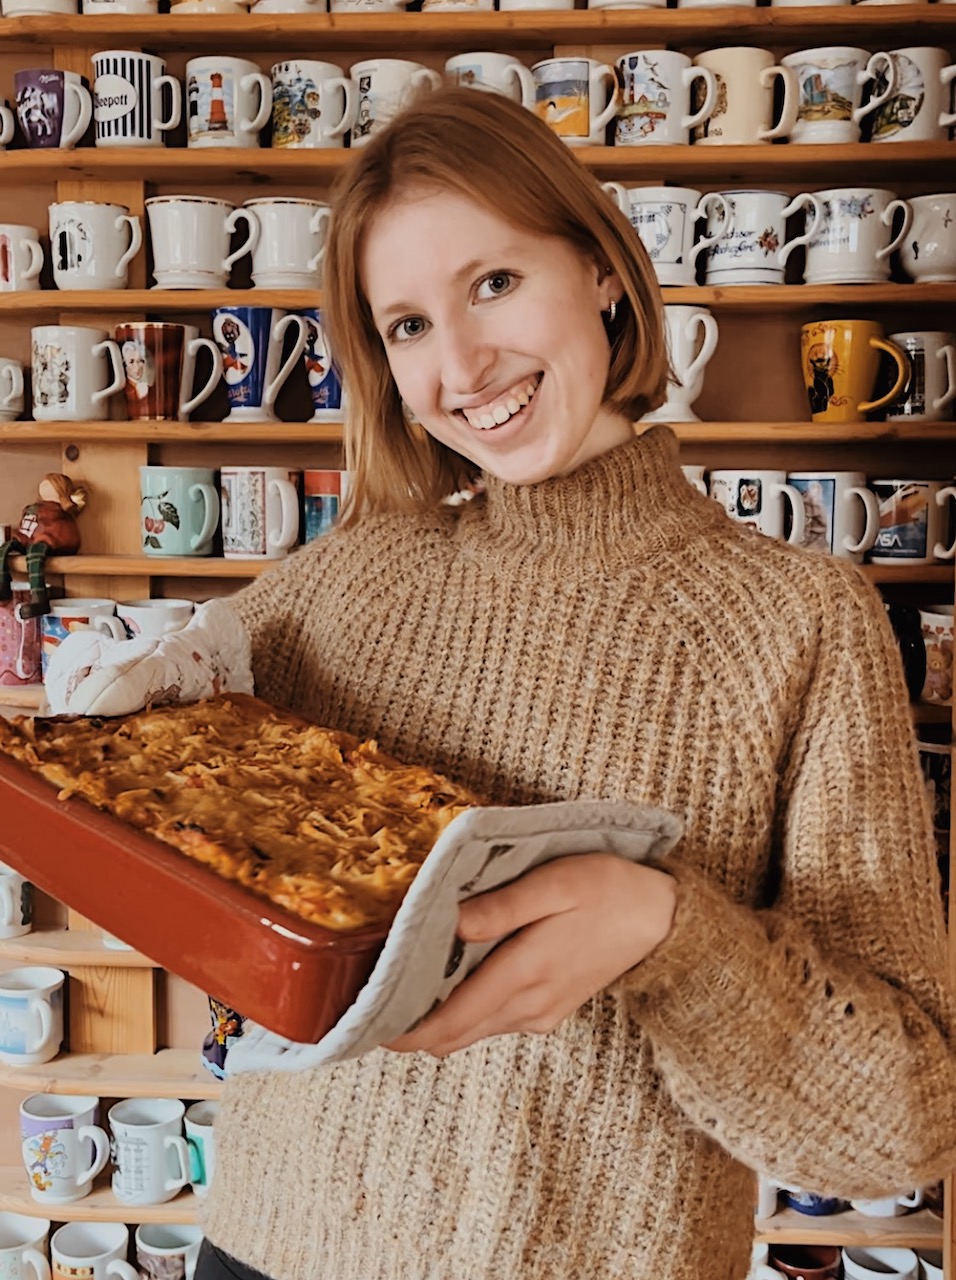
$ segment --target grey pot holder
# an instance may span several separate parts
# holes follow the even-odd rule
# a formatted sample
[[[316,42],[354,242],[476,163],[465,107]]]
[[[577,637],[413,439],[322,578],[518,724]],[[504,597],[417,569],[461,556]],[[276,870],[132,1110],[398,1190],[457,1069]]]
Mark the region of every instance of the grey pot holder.
[[[469,809],[451,822],[436,842],[402,902],[370,978],[338,1022],[316,1045],[292,1042],[248,1021],[241,1039],[229,1049],[226,1074],[263,1070],[298,1071],[359,1056],[400,1036],[449,995],[500,941],[466,944],[456,937],[458,903],[514,880],[529,869],[561,856],[606,851],[636,862],[656,862],[674,847],[683,832],[681,820],[665,810],[618,802],[584,800],[519,807],[484,807]]]

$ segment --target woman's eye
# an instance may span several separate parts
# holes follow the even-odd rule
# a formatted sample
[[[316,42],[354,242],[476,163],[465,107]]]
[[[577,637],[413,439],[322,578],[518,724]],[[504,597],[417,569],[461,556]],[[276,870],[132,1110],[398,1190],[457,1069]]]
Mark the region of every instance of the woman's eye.
[[[425,330],[425,321],[420,317],[413,317],[401,319],[392,326],[388,333],[390,340],[405,341],[419,337]]]
[[[516,279],[511,272],[499,271],[486,276],[479,284],[478,295],[497,297],[508,293],[514,285]]]

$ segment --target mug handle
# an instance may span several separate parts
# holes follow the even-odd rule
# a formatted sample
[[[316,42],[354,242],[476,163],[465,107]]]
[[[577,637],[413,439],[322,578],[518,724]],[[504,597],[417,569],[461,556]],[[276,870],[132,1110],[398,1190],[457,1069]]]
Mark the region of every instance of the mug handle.
[[[92,629],[109,635],[115,640],[120,641],[129,638],[123,621],[114,615],[98,615],[91,619]]]
[[[786,540],[788,544],[798,545],[802,544],[805,532],[805,522],[806,518],[803,494],[793,486],[786,484],[774,485],[773,491],[786,499],[789,503],[791,516],[791,530]]]
[[[17,364],[9,364],[4,367],[4,372],[8,375],[11,386],[9,391],[0,402],[5,408],[9,408],[13,402],[24,394],[24,382],[22,368]]]
[[[219,348],[212,340],[204,338],[196,338],[187,343],[187,351],[190,357],[195,357],[200,349],[206,349],[210,351],[212,356],[212,367],[209,378],[203,388],[192,399],[182,402],[179,407],[179,413],[180,419],[185,420],[194,409],[207,400],[213,392],[223,376],[222,354]]]
[[[907,1196],[901,1196],[897,1198],[897,1203],[902,1207],[909,1209],[915,1209],[921,1207],[924,1201],[924,1193],[922,1189],[918,1188]]]
[[[78,118],[73,127],[61,135],[60,148],[69,148],[74,146],[84,135],[92,119],[92,97],[88,89],[83,85],[67,80],[64,84],[65,94],[73,93],[79,99]]]
[[[427,85],[430,91],[436,90],[442,87],[443,81],[442,76],[436,71],[430,68],[422,67],[413,72],[410,78],[410,82],[413,88],[418,88]],[[405,0],[405,4],[411,1]]]
[[[617,78],[615,71],[609,64],[605,63],[596,68],[592,68],[590,83],[592,89],[602,85],[611,89],[611,98],[605,107],[589,125],[589,134],[598,133],[605,128],[615,116],[619,108],[619,92]]]
[[[707,215],[710,205],[714,204],[720,214],[720,223],[717,230],[713,236],[702,236],[692,248],[689,256],[692,263],[696,262],[697,258],[702,251],[711,247],[720,239],[731,231],[732,215],[726,200],[719,192],[709,192],[702,196],[693,215],[695,221]]]
[[[717,344],[718,330],[715,318],[709,312],[699,311],[690,315],[685,323],[685,334],[689,339],[692,328],[703,327],[704,331],[704,341],[702,347],[685,372],[682,380],[684,385],[691,384],[706,366],[713,354]]]
[[[29,1247],[24,1250],[22,1255],[25,1263],[33,1273],[35,1280],[51,1280],[51,1271],[49,1262],[45,1256],[37,1250]]]
[[[14,118],[13,114],[5,104],[0,103],[0,146],[5,146],[11,142],[14,136]]]
[[[700,109],[696,113],[684,116],[681,120],[681,128],[685,130],[692,129],[701,124],[711,116],[716,106],[717,100],[717,84],[714,72],[708,68],[700,66],[693,66],[684,70],[681,77],[684,86],[689,89],[695,79],[703,79],[705,86],[705,99]]]
[[[0,925],[9,926],[15,924],[17,913],[16,909],[19,905],[19,893],[14,894],[14,885],[10,883],[8,877],[4,876],[0,878]]]
[[[250,210],[240,207],[233,210],[226,220],[226,228],[230,235],[235,231],[240,221],[245,221],[248,229],[248,236],[239,249],[228,255],[222,262],[222,270],[228,271],[234,262],[245,255],[254,251],[258,243],[260,227],[259,221],[252,216]]]
[[[109,1159],[110,1153],[109,1137],[103,1129],[96,1125],[80,1126],[77,1134],[79,1141],[91,1140],[94,1146],[94,1154],[92,1164],[76,1179],[77,1187],[87,1186],[104,1169]]]
[[[272,84],[270,78],[260,72],[246,74],[240,81],[240,86],[243,91],[248,91],[255,87],[259,89],[260,98],[259,107],[253,117],[239,121],[239,129],[244,132],[258,133],[266,124],[272,114]]]
[[[160,91],[163,84],[168,84],[171,91],[171,100],[170,115],[168,120],[158,119],[160,112],[158,106],[156,111],[157,119],[156,127],[161,131],[165,132],[177,127],[180,122],[182,106],[182,91],[180,82],[177,77],[165,74],[157,77],[154,83],[154,88],[158,101],[162,101]]]
[[[21,242],[26,248],[30,257],[30,263],[23,273],[23,279],[30,280],[37,278],[42,270],[44,260],[42,247],[37,239],[28,238]]]
[[[865,525],[863,534],[859,542],[854,543],[849,534],[844,535],[842,542],[843,549],[853,554],[869,551],[875,543],[879,533],[880,525],[879,503],[874,492],[866,487],[854,486],[845,491],[849,497],[855,496],[860,498],[864,504],[865,516]]]
[[[294,544],[299,533],[299,520],[298,497],[295,486],[287,480],[271,480],[268,488],[279,496],[281,505],[281,526],[277,534],[270,530],[267,534],[267,545],[274,549],[288,550]]]
[[[630,200],[626,190],[621,183],[614,181],[608,181],[601,184],[603,189],[611,198],[625,217],[630,218]]]
[[[117,217],[114,224],[116,230],[120,230],[124,224],[128,224],[130,231],[130,244],[119,260],[114,272],[115,278],[122,278],[130,262],[140,250],[143,242],[141,221],[138,215],[123,214]]]
[[[780,118],[777,124],[768,129],[758,130],[757,137],[762,140],[767,141],[790,135],[797,121],[799,106],[799,90],[795,75],[791,68],[780,65],[776,65],[762,69],[759,78],[761,88],[770,88],[775,78],[779,77],[783,83],[784,94]]]
[[[936,559],[947,561],[956,560],[956,532],[952,544],[947,547],[939,541],[934,545],[933,554]],[[945,504],[950,497],[956,499],[956,485],[950,485],[936,492],[936,503],[941,509]]]
[[[899,247],[908,233],[912,224],[913,216],[912,206],[908,200],[902,199],[894,199],[889,203],[881,216],[881,220],[884,226],[891,227],[894,214],[898,208],[903,210],[903,223],[899,233],[888,245],[876,251],[876,256],[879,261],[883,260]]]
[[[104,389],[94,392],[91,397],[94,404],[101,403],[110,396],[124,388],[126,381],[125,369],[118,344],[113,340],[109,339],[94,345],[91,352],[94,357],[104,353],[108,354],[112,365],[113,373],[113,381]]]
[[[956,77],[956,64],[952,64],[942,69],[940,75],[941,86],[947,87]],[[956,124],[956,112],[948,112],[942,111],[939,116],[938,123],[940,127],[948,127]]]
[[[167,1135],[164,1139],[164,1150],[175,1150],[180,1169],[180,1176],[166,1180],[164,1187],[166,1192],[180,1191],[189,1182],[190,1165],[188,1149],[185,1139],[181,1136]]]
[[[298,333],[292,351],[273,379],[265,388],[262,401],[263,407],[272,407],[280,390],[299,361],[305,349],[308,333],[306,322],[302,316],[287,314],[278,321],[273,332],[273,339],[281,347],[285,333],[292,326],[298,326]]]
[[[777,254],[778,264],[784,266],[795,248],[809,244],[819,230],[824,216],[823,204],[814,193],[805,192],[797,195],[783,210],[781,216],[785,220],[800,209],[813,208],[813,217],[809,229],[783,244]]]
[[[932,407],[934,411],[938,411],[952,403],[956,396],[956,348],[951,344],[947,344],[937,350],[937,359],[945,359],[946,367],[947,388],[943,395],[933,400]],[[17,366],[7,366],[15,372]]]
[[[851,118],[857,124],[895,95],[898,85],[898,73],[895,59],[887,51],[877,51],[870,56],[865,69],[857,73],[856,81],[858,85],[864,85],[871,80],[875,80],[877,66],[881,61],[885,61],[888,74],[888,82],[886,90],[881,94],[872,96],[867,104],[854,109]]]
[[[203,523],[199,533],[190,537],[190,549],[194,550],[211,540],[219,523],[220,509],[219,497],[213,486],[202,482],[191,485],[189,491],[189,497],[194,500],[201,496],[204,502],[204,514]]]
[[[126,1261],[119,1259],[114,1259],[106,1266],[106,1274],[107,1278],[118,1277],[118,1280],[140,1280],[140,1273]]]
[[[309,222],[309,231],[314,234],[319,233],[330,218],[332,212],[327,206],[316,210]],[[309,271],[315,271],[323,260],[325,255],[326,244],[324,240],[317,253],[308,259],[306,266]]]
[[[516,81],[520,90],[520,104],[527,109],[533,109],[536,96],[536,88],[532,73],[525,65],[516,63],[508,66],[505,71],[505,76]]]
[[[28,1010],[38,1018],[40,1033],[36,1043],[32,1045],[27,1044],[24,1052],[31,1054],[39,1052],[45,1049],[52,1038],[53,1028],[52,1008],[48,1001],[37,996],[30,996],[28,1003]]]
[[[342,137],[354,124],[357,114],[356,84],[349,78],[341,77],[333,77],[328,80],[322,82],[320,93],[330,92],[336,88],[342,88],[344,92],[343,114],[340,120],[334,125],[327,128],[320,126],[322,136],[326,138]]]
[[[890,355],[897,365],[897,377],[890,391],[876,400],[861,402],[857,407],[859,413],[863,414],[884,406],[897,398],[906,384],[910,374],[911,368],[908,356],[896,345],[886,340],[874,337],[868,341],[871,348],[882,351]]]

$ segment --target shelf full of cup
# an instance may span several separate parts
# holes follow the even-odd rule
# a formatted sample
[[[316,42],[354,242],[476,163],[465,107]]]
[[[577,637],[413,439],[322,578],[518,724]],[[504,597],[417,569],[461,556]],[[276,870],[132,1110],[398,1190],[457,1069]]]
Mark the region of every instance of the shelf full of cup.
[[[312,45],[325,51],[377,51],[398,41],[422,50],[495,49],[538,49],[579,42],[608,44],[635,41],[695,44],[724,38],[731,32],[738,43],[861,43],[898,35],[901,43],[923,43],[922,36],[944,39],[956,29],[956,9],[946,5],[878,4],[871,7],[844,6],[756,7],[670,9],[662,8],[627,9],[605,8],[462,11],[406,13],[392,9],[365,13],[271,13],[184,15],[89,14],[12,17],[0,20],[0,44],[9,51],[54,44],[107,47],[128,42],[159,50],[218,52],[223,46],[239,51],[284,50]]]
[[[575,146],[575,155],[599,178],[642,181],[650,171],[660,180],[687,182],[691,180],[732,184],[744,182],[842,182],[867,179],[891,185],[895,180],[928,183],[936,190],[948,189],[956,180],[956,141],[909,142],[905,147],[880,146],[869,143],[821,143],[619,146]],[[130,146],[0,150],[0,188],[12,182],[142,180],[144,173],[154,183],[215,181],[262,184],[281,179],[324,188],[351,159],[351,149],[143,147]]]
[[[189,1190],[164,1203],[132,1207],[122,1202],[113,1194],[108,1180],[101,1177],[94,1182],[93,1190],[81,1200],[55,1206],[55,1219],[60,1222],[75,1221],[114,1223],[164,1223],[169,1224],[190,1223],[196,1220],[199,1201]],[[0,1211],[39,1217],[48,1217],[53,1206],[38,1202],[32,1198],[21,1166],[0,1166]]]

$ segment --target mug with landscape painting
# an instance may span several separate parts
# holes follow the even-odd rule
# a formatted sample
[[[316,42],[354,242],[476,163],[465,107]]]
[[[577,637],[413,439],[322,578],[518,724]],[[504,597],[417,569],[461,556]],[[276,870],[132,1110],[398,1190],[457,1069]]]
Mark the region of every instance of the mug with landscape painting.
[[[884,99],[873,117],[871,141],[875,143],[889,143],[948,140],[950,127],[956,123],[956,114],[951,110],[952,98],[951,84],[956,77],[956,65],[944,48],[918,46],[879,52],[873,55],[878,69],[874,82],[874,93]]]
[[[801,546],[823,551],[861,564],[865,554],[875,543],[879,529],[879,508],[875,494],[867,486],[863,472],[833,471],[803,471],[788,474],[787,482],[802,493],[804,502],[805,530]]]
[[[690,57],[677,51],[653,49],[626,53],[617,58],[616,65],[621,90],[615,125],[614,145],[621,146],[690,144],[690,133],[711,116],[718,106],[717,80],[714,72],[705,66],[694,65]],[[702,96],[692,104],[692,92],[698,83],[703,89]]]
[[[618,108],[617,82],[613,68],[609,64],[592,58],[558,57],[538,62],[531,68],[535,86],[534,111],[562,141],[570,145],[604,145],[606,129]]]
[[[838,143],[859,141],[861,121],[881,106],[895,90],[895,77],[879,92],[874,92],[864,107],[863,102],[864,86],[875,79],[882,64],[877,55],[855,46],[824,46],[794,52],[781,58],[781,65],[790,70],[797,80],[799,99],[796,121],[790,134],[790,143]]]

